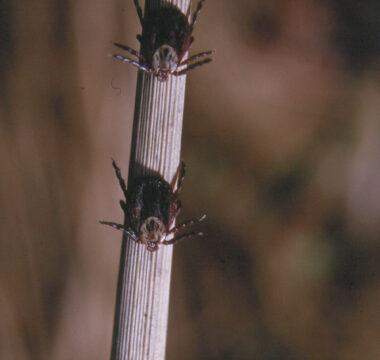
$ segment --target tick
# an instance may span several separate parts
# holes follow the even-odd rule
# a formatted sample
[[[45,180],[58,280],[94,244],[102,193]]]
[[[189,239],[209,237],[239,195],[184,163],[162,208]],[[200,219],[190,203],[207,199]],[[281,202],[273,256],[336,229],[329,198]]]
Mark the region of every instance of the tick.
[[[177,76],[185,75],[189,71],[197,67],[212,61],[208,55],[212,55],[213,51],[207,51],[198,53],[190,57],[185,59],[185,56],[192,45],[194,40],[192,35],[195,23],[205,0],[200,0],[191,21],[189,21],[190,17],[185,15],[179,8],[171,4],[166,7],[150,9],[143,15],[141,6],[139,4],[138,0],[134,0],[140,22],[142,26],[142,34],[136,36],[141,45],[141,50],[139,52],[125,45],[114,43],[114,45],[128,52],[137,58],[135,59],[117,54],[112,55],[116,58],[124,62],[130,63],[148,74],[152,74],[162,81],[167,81],[169,74]]]
[[[119,168],[113,160],[113,166],[125,197],[126,201],[121,200],[120,203],[125,215],[125,225],[112,222],[104,221],[99,222],[105,224],[122,231],[129,236],[132,240],[145,245],[147,250],[152,252],[157,251],[160,245],[172,245],[183,239],[203,234],[199,232],[192,232],[176,235],[177,231],[195,223],[204,220],[206,216],[204,215],[198,218],[192,219],[175,226],[175,221],[181,209],[181,203],[178,198],[182,185],[185,173],[185,163],[181,162],[179,169],[173,180],[172,186],[162,178],[158,176],[145,176],[135,179],[127,188]]]

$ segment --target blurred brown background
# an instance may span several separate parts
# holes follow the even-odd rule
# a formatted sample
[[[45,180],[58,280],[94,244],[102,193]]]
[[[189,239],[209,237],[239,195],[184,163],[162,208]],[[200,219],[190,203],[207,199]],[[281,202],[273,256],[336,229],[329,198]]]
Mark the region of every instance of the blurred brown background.
[[[167,359],[255,359],[272,360],[308,359],[380,360],[380,71],[380,3],[376,0],[282,0],[207,0],[196,27],[193,51],[216,49],[215,61],[188,75],[182,157],[186,160],[188,171],[182,198],[185,207],[180,219],[206,213],[205,238],[185,242],[175,247],[167,353]],[[110,159],[114,157],[127,174],[136,77],[136,70],[109,57],[114,40],[137,48],[135,36],[141,30],[132,0],[22,1],[0,1],[0,250],[0,359],[109,359],[121,234],[97,223],[99,219],[123,220],[118,200],[123,196],[113,172]]]

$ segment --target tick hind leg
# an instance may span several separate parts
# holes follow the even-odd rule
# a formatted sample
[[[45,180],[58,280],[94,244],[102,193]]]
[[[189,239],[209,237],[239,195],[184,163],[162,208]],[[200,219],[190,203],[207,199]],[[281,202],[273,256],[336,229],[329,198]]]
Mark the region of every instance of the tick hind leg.
[[[138,16],[140,20],[141,25],[143,26],[143,15],[141,6],[139,4],[138,0],[134,0],[134,2]]]
[[[173,181],[171,186],[173,190],[176,184],[176,190],[174,191],[174,195],[179,195],[177,194],[181,191],[183,182],[185,175],[185,164],[182,160],[177,171],[176,175],[173,180]]]
[[[191,33],[193,32],[193,28],[196,22],[198,16],[201,10],[203,3],[203,2],[207,1],[205,0],[200,0],[197,6],[197,8],[193,16],[193,17],[192,21],[190,25],[190,29]]]
[[[116,175],[118,179],[123,192],[126,200],[127,200],[127,190],[126,186],[125,181],[122,176],[121,174],[121,170],[120,169],[117,165],[115,161],[116,160],[112,160],[112,164],[115,170]]]

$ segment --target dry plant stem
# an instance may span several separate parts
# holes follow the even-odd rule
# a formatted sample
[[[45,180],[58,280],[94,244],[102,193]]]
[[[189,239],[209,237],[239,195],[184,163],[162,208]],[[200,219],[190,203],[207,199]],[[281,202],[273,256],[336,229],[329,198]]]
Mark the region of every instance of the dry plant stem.
[[[129,239],[123,238],[120,265],[111,356],[111,360],[164,360],[165,354],[171,269],[173,246],[163,246],[155,253],[148,252],[144,246],[136,243]],[[139,72],[136,95],[135,113],[129,174],[129,179],[152,172],[157,172],[167,181],[171,183],[179,165],[181,144],[182,129],[186,76],[176,77],[172,76],[164,83],[149,75]],[[174,0],[170,1],[146,0],[145,9],[161,6],[170,3],[177,5],[185,14],[191,0]]]

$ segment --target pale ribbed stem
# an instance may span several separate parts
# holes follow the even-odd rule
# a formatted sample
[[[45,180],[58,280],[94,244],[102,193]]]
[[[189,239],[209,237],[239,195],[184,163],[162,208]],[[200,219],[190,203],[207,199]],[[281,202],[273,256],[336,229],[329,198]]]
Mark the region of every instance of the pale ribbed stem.
[[[165,356],[171,269],[173,246],[163,246],[155,253],[148,252],[144,246],[124,238],[122,244],[114,327],[111,360],[163,360]],[[166,82],[162,82],[144,73],[139,73],[136,94],[135,112],[130,163],[129,180],[134,177],[152,172],[158,172],[170,184],[179,167],[186,77],[176,77],[170,76]],[[153,0],[146,0],[146,9],[161,6],[168,2],[174,4],[186,14],[191,0],[175,0],[171,1]]]

